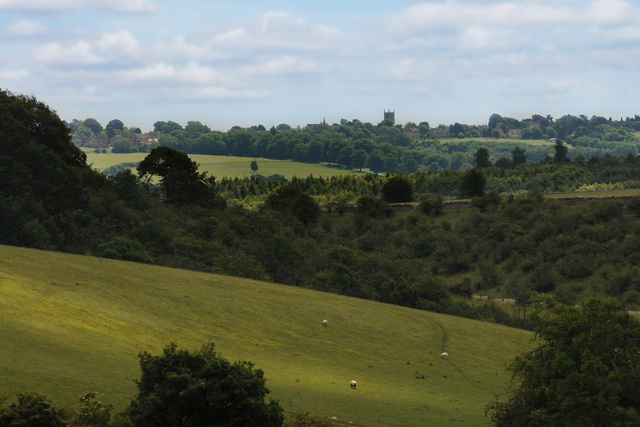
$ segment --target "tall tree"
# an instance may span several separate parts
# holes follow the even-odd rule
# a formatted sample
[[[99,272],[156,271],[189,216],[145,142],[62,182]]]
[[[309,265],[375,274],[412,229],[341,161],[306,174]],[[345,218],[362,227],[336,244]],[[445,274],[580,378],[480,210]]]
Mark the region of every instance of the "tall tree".
[[[640,323],[614,300],[589,299],[579,307],[565,306],[546,296],[541,296],[535,303],[531,318],[535,328],[535,337],[539,344],[535,349],[516,357],[511,367],[513,374],[513,387],[506,401],[495,401],[486,408],[496,426],[630,426],[640,425],[640,389],[637,385],[640,381]]]
[[[512,167],[516,167],[521,164],[526,164],[527,161],[526,150],[519,147],[515,147],[512,152]]]
[[[562,141],[558,140],[555,144],[554,146],[555,154],[554,159],[555,163],[565,163],[571,160],[569,158],[568,155],[568,149],[566,145],[564,145]]]
[[[491,166],[491,162],[489,158],[489,153],[487,149],[483,147],[480,147],[476,152],[474,155],[474,162],[478,168],[486,168]]]

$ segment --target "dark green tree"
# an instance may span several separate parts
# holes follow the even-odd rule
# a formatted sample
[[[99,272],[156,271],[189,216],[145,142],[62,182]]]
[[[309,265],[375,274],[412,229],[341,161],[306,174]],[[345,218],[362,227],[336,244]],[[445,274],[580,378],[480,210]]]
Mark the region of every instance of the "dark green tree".
[[[565,163],[569,161],[571,161],[570,160],[568,156],[568,149],[566,145],[564,145],[562,141],[559,140],[555,142],[554,148],[555,152],[554,161],[556,163]]]
[[[250,164],[251,169],[253,172],[257,172],[259,167],[257,161],[254,159]]]
[[[375,173],[382,171],[384,164],[384,156],[382,152],[378,149],[376,149],[369,155],[366,164],[369,169]]]
[[[460,183],[460,190],[461,196],[466,197],[471,197],[482,196],[484,193],[487,179],[481,170],[473,168],[467,171],[463,174]]]
[[[13,403],[5,407],[0,407],[0,427],[64,427],[66,424],[62,419],[57,409],[44,397],[34,393],[17,394],[17,403]]]
[[[116,135],[116,131],[123,131],[124,127],[124,125],[122,121],[118,119],[115,119],[110,121],[107,125],[105,129],[107,137],[107,138],[111,139],[112,138]]]
[[[351,163],[352,167],[361,171],[362,167],[366,164],[367,158],[367,153],[362,149],[356,149],[351,155]]]
[[[95,119],[93,118],[86,118],[82,123],[82,124],[90,129],[94,135],[98,136],[102,133],[103,129],[102,125]]]
[[[474,155],[474,164],[475,162],[477,168],[486,168],[491,166],[491,162],[489,158],[489,153],[487,149],[483,147],[480,147],[476,152]]]
[[[168,147],[161,146],[153,149],[137,166],[138,176],[148,185],[153,177],[158,177],[168,203],[179,205],[186,204],[194,204],[206,202],[212,196],[205,182],[206,178],[205,174],[198,173],[198,165],[189,158],[187,154]]]
[[[400,203],[413,201],[413,184],[408,176],[404,175],[391,175],[382,186],[381,192],[383,200],[389,203]]]
[[[526,150],[518,147],[515,147],[512,152],[512,165],[514,168],[521,164],[526,164],[527,161]]]
[[[614,300],[589,299],[579,307],[565,306],[547,296],[541,296],[535,301],[531,319],[535,327],[535,336],[539,344],[535,349],[517,356],[512,364],[513,386],[506,401],[495,401],[486,408],[496,426],[640,426],[640,390],[637,385],[640,380],[640,323]]]
[[[254,368],[252,363],[244,361],[231,363],[216,352],[213,344],[207,344],[197,351],[179,350],[174,343],[164,348],[162,355],[154,356],[147,352],[140,352],[139,357],[142,374],[137,384],[139,393],[132,401],[129,408],[130,419],[136,427],[193,427],[224,426],[233,427],[256,426],[281,426],[284,420],[283,410],[277,401],[264,399],[270,392],[265,385],[266,381],[262,370]]]

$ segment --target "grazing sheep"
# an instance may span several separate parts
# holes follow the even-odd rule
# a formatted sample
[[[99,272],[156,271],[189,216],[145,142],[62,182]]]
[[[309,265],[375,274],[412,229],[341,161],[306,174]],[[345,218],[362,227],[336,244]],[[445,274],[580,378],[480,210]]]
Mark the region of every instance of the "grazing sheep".
[[[354,389],[356,388],[357,384],[358,383],[354,380],[352,380],[350,384],[351,388]]]
[[[326,327],[328,326],[328,322],[327,320],[323,320],[322,322],[322,326]]]
[[[337,416],[336,418],[335,416],[330,419],[333,421],[337,421]]]
[[[447,352],[443,352],[441,355],[441,358],[444,359],[448,359],[448,354]]]

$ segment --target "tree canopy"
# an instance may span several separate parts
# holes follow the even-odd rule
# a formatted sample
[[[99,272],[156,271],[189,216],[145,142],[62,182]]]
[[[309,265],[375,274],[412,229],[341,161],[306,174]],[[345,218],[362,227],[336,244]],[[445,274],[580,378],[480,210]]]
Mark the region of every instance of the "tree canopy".
[[[266,396],[270,393],[265,384],[266,380],[262,370],[253,368],[254,364],[244,361],[231,363],[216,352],[213,344],[207,344],[197,351],[180,350],[174,343],[164,348],[162,355],[154,356],[147,352],[140,352],[139,357],[142,374],[137,384],[139,393],[132,401],[129,408],[130,419],[136,427],[193,427],[224,426],[231,427],[260,426],[264,427],[281,426],[284,420],[283,409],[276,400],[265,401]]]
[[[531,317],[539,345],[531,351],[516,357],[511,368],[513,372],[514,388],[506,401],[494,402],[487,407],[496,426],[635,426],[640,424],[640,323],[614,300],[591,299],[584,302],[581,307],[567,306],[559,303],[548,296],[541,296],[535,303]]]

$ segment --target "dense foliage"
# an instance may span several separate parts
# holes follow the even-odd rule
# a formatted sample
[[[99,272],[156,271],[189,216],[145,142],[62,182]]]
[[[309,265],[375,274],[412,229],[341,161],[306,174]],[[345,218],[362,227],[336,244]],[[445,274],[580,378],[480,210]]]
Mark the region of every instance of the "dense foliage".
[[[139,356],[142,373],[138,386],[139,393],[132,401],[128,412],[134,426],[147,427],[193,427],[224,426],[233,427],[256,426],[266,427],[282,425],[284,419],[283,410],[277,401],[264,401],[269,391],[265,385],[264,372],[259,369],[255,370],[251,362],[239,362],[231,363],[215,352],[213,344],[204,345],[200,350],[193,352],[177,349],[176,344],[165,347],[162,355],[155,356],[143,351]]]
[[[539,345],[533,350],[517,357],[513,364],[514,389],[506,401],[495,402],[487,408],[496,426],[635,426],[640,424],[640,393],[637,386],[640,376],[640,323],[613,300],[590,299],[584,302],[580,308],[561,305],[550,298],[539,298],[532,316]]]

